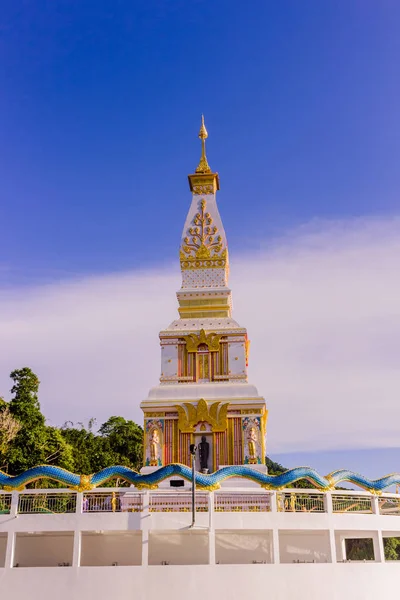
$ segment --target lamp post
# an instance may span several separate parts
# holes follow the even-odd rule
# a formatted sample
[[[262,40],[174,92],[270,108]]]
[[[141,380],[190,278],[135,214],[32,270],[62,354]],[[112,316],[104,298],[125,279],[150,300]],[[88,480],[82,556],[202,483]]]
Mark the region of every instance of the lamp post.
[[[195,523],[196,512],[195,495],[196,477],[195,464],[195,460],[196,452],[197,448],[195,444],[190,444],[190,449],[192,469],[192,522],[191,527],[194,527]]]

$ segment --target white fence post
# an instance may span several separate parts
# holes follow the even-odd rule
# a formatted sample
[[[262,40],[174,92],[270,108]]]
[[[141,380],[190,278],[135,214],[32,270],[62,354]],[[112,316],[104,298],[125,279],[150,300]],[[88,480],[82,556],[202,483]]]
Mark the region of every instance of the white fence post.
[[[335,534],[334,529],[332,529],[331,522],[330,518],[329,535],[329,541],[331,561],[333,563],[337,563],[337,556]],[[331,492],[326,492],[324,496],[324,504],[325,510],[327,514],[332,515],[333,513],[333,498]]]
[[[373,537],[373,545],[375,562],[385,562],[384,546],[383,543],[382,531],[378,529]],[[372,505],[372,512],[376,515],[380,515],[379,501],[379,497],[374,495],[371,499]]]
[[[151,513],[150,512],[150,495],[149,491],[145,491],[142,498],[143,502],[142,507],[141,532],[142,532],[142,566],[148,566],[149,550],[149,534]]]
[[[82,539],[81,532],[78,528],[74,532],[73,551],[72,566],[74,567],[78,567],[80,566],[81,556],[81,551]]]
[[[214,514],[215,502],[214,493],[212,490],[208,495],[209,526],[209,565],[215,565],[215,541],[214,518]]]
[[[8,532],[7,541],[6,551],[5,562],[4,564],[5,568],[13,568],[15,548],[16,536],[17,535],[13,532]]]
[[[5,568],[13,568],[15,549],[16,539],[16,535],[14,532],[10,531],[7,536],[6,555],[4,564]],[[17,491],[12,492],[10,511],[10,518],[17,518],[18,511],[19,495]]]
[[[277,520],[278,520],[278,512],[277,505],[278,499],[277,492],[270,492],[270,511],[274,514],[272,534],[272,561],[275,565],[280,563],[279,532]]]

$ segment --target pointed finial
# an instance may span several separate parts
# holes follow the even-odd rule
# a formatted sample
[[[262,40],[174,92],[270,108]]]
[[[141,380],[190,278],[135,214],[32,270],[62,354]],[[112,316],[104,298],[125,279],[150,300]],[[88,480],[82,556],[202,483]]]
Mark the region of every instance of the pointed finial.
[[[204,120],[204,116],[203,113],[201,119],[202,117],[201,127],[198,136],[201,139],[207,139],[208,137],[208,133],[205,126]]]
[[[196,169],[196,173],[212,173],[210,168],[206,157],[205,142],[208,136],[208,133],[204,121],[204,115],[202,115],[202,120],[200,130],[198,136],[201,140],[202,144],[202,152],[200,161],[198,166]]]

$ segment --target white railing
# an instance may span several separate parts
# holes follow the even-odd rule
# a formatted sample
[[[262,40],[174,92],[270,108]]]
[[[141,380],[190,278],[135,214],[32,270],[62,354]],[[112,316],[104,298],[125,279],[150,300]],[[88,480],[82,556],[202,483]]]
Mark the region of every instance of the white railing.
[[[384,497],[379,499],[379,510],[380,514],[385,515],[400,515],[400,497]]]
[[[182,492],[184,493],[173,494],[167,493],[152,493],[150,496],[149,512],[190,512],[192,509],[192,501],[191,494]],[[196,512],[208,512],[208,494],[206,493],[196,492]]]
[[[235,493],[221,493],[219,492],[215,494],[214,507],[215,512],[267,512],[271,511],[271,495],[268,493],[255,493],[251,494]]]
[[[72,513],[76,513],[76,493],[68,492],[43,492],[39,493],[21,493],[18,498],[18,514],[51,514]]]
[[[140,512],[147,509],[151,512],[191,512],[191,493],[187,490],[178,491],[164,490],[139,491],[132,488],[102,488],[80,494],[66,489],[60,490],[38,490],[34,489],[22,492],[6,493],[0,491],[0,516],[10,514],[40,514],[87,513]],[[196,491],[196,512],[208,512],[213,497],[214,512],[270,512],[274,507],[278,512],[291,513],[305,512],[310,513],[345,513],[372,514],[376,512],[382,515],[400,516],[400,495],[384,494],[378,498],[367,492],[315,492],[311,490],[259,491],[247,491],[237,488],[227,488],[211,493],[204,491]]]
[[[371,496],[354,495],[342,494],[338,495],[333,493],[332,498],[332,508],[334,513],[354,513],[354,512],[366,514],[373,514],[372,500]]]
[[[278,492],[276,496],[277,500],[277,508],[278,512],[298,512],[321,513],[326,512],[324,494],[320,493],[283,492]]]
[[[91,492],[85,493],[83,497],[82,510],[84,512],[141,512],[143,508],[142,498],[142,494],[138,493],[115,491],[111,490],[106,492]]]
[[[11,505],[11,501],[12,497],[11,494],[3,493],[0,492],[0,515],[9,514],[10,512]]]

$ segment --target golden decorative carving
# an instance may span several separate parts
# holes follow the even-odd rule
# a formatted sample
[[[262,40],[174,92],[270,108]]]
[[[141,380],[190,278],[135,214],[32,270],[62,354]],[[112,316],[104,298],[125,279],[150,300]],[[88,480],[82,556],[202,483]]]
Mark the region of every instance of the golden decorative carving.
[[[203,197],[200,201],[200,211],[195,216],[193,220],[193,226],[188,229],[189,236],[184,238],[182,247],[180,251],[181,270],[190,269],[209,268],[226,268],[228,257],[227,248],[222,249],[222,237],[218,233],[218,228],[213,224],[213,220],[209,212],[206,212],[207,202]]]
[[[228,254],[227,253],[227,249],[224,249],[219,255],[215,255],[208,259],[204,260],[200,260],[195,257],[187,256],[181,251],[180,254],[180,262],[182,270],[195,269],[223,269],[226,267]]]
[[[219,177],[218,173],[197,173],[188,175],[189,185],[191,192],[196,195],[204,193],[205,194],[214,194],[220,189],[219,182]]]
[[[92,490],[95,486],[94,485],[90,483],[91,475],[87,475],[81,474],[80,477],[80,482],[78,488],[78,492],[88,491]]]
[[[206,184],[204,185],[193,185],[193,194],[200,195],[206,195],[213,194],[215,193],[215,189],[213,184]]]
[[[200,211],[195,216],[193,220],[194,227],[190,227],[188,231],[189,235],[184,238],[184,244],[182,248],[185,258],[189,256],[199,259],[221,258],[217,255],[222,251],[222,237],[218,233],[218,228],[213,224],[213,220],[209,212],[206,212],[207,201],[203,198],[200,201]]]
[[[200,399],[196,407],[190,403],[185,403],[182,405],[175,405],[178,413],[178,427],[182,433],[194,433],[195,427],[198,423],[207,422],[211,427],[213,432],[224,432],[227,428],[227,414],[229,403],[222,404],[219,402],[214,402],[209,406],[204,399]]]
[[[262,414],[262,409],[242,409],[240,412],[240,414],[257,414]]]
[[[145,489],[152,490],[158,489],[158,484],[153,484],[139,483],[135,483],[134,486],[139,490]]]
[[[190,334],[184,337],[186,344],[186,348],[188,352],[196,352],[200,344],[204,344],[207,346],[210,352],[215,352],[219,351],[220,347],[220,340],[223,336],[214,332],[212,332],[207,335],[204,329],[201,329],[199,335],[195,334]]]
[[[164,417],[165,415],[165,413],[163,412],[145,412],[144,414],[144,418],[155,418]]]
[[[246,337],[245,344],[245,358],[246,368],[248,365],[249,359],[250,343],[250,339],[249,341]]]

